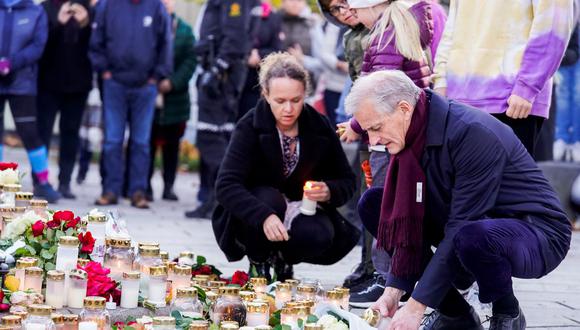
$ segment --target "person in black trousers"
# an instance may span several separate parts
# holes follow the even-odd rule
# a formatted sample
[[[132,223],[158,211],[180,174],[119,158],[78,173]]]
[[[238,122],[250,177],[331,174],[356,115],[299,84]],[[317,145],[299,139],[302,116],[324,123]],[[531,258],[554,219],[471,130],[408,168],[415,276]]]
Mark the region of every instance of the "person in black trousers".
[[[76,199],[75,195],[71,192],[70,183],[79,148],[79,131],[84,110],[92,82],[92,72],[88,51],[91,29],[90,25],[91,9],[89,0],[74,0],[70,1],[54,0],[46,0],[42,5],[48,16],[49,28],[48,40],[39,64],[38,96],[37,100],[39,129],[41,138],[49,150],[56,116],[60,111],[59,129],[60,133],[59,164],[59,185],[58,190],[65,199]]]
[[[355,179],[337,136],[327,119],[304,102],[309,85],[308,72],[289,53],[277,53],[267,57],[261,62],[259,80],[264,98],[238,122],[219,172],[216,187],[217,208],[212,217],[214,231],[219,245],[230,262],[239,260],[247,255],[251,266],[261,276],[270,277],[269,269],[273,265],[277,279],[282,281],[293,276],[292,265],[302,262],[321,264],[332,264],[341,259],[355,246],[361,233],[337,212],[337,208],[346,203],[353,194],[356,186]],[[319,204],[314,215],[303,215],[300,210],[303,195]],[[311,190],[302,189],[308,180]]]

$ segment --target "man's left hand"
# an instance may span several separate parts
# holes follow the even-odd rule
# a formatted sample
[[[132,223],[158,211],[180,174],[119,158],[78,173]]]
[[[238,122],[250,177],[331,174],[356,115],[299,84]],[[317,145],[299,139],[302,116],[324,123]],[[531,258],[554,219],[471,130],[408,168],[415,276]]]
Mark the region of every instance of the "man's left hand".
[[[532,103],[525,99],[517,95],[512,94],[507,101],[509,106],[506,112],[507,116],[514,119],[522,119],[527,118],[531,111],[532,107]]]
[[[403,307],[396,312],[389,326],[389,330],[418,330],[420,326],[425,312],[426,306],[411,298],[404,307]]]
[[[321,181],[322,182],[312,182],[312,184],[311,189],[307,190],[304,191],[305,196],[309,199],[313,201],[320,202],[325,202],[331,199],[331,195],[330,191],[326,183]]]
[[[159,92],[163,94],[165,94],[171,91],[172,89],[172,85],[170,80],[168,79],[164,79],[159,83],[158,88]]]

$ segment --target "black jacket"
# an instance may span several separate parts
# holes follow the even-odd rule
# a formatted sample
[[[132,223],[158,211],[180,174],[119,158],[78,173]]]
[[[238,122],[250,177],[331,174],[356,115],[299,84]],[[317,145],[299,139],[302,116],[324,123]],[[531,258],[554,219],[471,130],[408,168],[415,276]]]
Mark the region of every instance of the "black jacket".
[[[56,92],[72,93],[81,92],[88,92],[92,86],[92,72],[91,63],[88,56],[90,35],[91,35],[91,24],[81,28],[76,20],[71,18],[67,24],[63,25],[58,20],[58,14],[63,3],[58,3],[52,0],[47,0],[42,3],[48,17],[48,39],[41,59],[39,63],[39,76],[38,84],[40,89]],[[84,6],[92,19],[92,10],[88,0],[78,0],[75,2]]]
[[[344,204],[352,197],[356,187],[355,179],[339,141],[329,122],[311,107],[306,104],[299,118],[299,132],[300,150],[299,161],[294,171],[288,178],[284,177],[282,170],[282,152],[274,117],[267,102],[261,99],[256,108],[251,110],[238,122],[220,169],[216,185],[217,200],[219,204],[213,216],[213,228],[219,245],[230,261],[240,260],[245,254],[245,247],[235,240],[236,222],[242,221],[261,228],[263,223],[268,216],[275,213],[270,207],[253,196],[250,192],[252,188],[266,186],[276,188],[290,200],[295,201],[301,200],[303,196],[303,186],[307,180],[324,181],[332,192],[330,202],[319,203],[325,210],[335,225],[335,238],[329,254],[320,258],[316,263],[329,264],[336,262],[346,255],[358,241],[359,232],[355,227],[348,224],[335,209]]]

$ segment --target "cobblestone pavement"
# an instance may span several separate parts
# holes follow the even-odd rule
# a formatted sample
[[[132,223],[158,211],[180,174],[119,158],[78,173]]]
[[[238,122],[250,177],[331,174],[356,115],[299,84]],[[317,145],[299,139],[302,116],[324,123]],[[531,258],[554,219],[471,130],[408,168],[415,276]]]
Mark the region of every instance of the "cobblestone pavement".
[[[159,174],[154,175],[155,202],[151,204],[151,210],[140,210],[130,207],[129,201],[124,200],[116,207],[127,222],[131,234],[136,241],[158,241],[162,248],[174,256],[184,249],[204,256],[227,275],[231,275],[236,270],[247,270],[248,264],[246,260],[229,264],[216,243],[209,220],[188,220],[183,215],[184,211],[195,207],[195,195],[199,181],[198,176],[194,174],[180,173],[175,188],[177,194],[180,198],[180,202],[167,202],[160,199],[162,181]],[[528,329],[580,329],[580,233],[576,232],[573,237],[571,250],[565,261],[551,274],[541,279],[533,280],[522,280],[514,279],[514,287],[528,322]],[[303,264],[295,266],[295,273],[298,278],[317,278],[326,286],[338,285],[354,266],[360,254],[358,247],[338,263],[331,266],[320,266]],[[100,179],[97,165],[93,164],[84,185],[73,184],[72,189],[77,195],[77,200],[71,201],[64,200],[53,207],[60,209],[71,209],[78,213],[84,213],[94,208],[93,203],[100,193]],[[17,161],[22,165],[21,170],[28,171],[28,162],[22,149],[5,148],[4,157],[5,161]],[[55,157],[51,155],[50,170],[51,182],[55,183],[58,172]],[[30,175],[24,179],[24,190],[31,190]]]

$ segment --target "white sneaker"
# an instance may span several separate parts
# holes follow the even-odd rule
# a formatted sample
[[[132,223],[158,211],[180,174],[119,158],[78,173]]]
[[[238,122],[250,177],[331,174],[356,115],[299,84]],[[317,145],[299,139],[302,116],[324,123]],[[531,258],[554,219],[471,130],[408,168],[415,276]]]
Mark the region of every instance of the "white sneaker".
[[[572,160],[575,162],[580,163],[580,142],[576,142],[569,148],[571,148]]]
[[[566,153],[567,145],[562,139],[559,139],[554,142],[553,147],[553,159],[556,161],[560,161],[564,160],[564,157]]]

